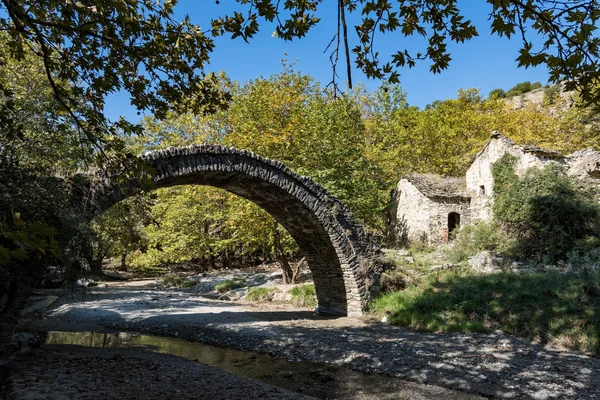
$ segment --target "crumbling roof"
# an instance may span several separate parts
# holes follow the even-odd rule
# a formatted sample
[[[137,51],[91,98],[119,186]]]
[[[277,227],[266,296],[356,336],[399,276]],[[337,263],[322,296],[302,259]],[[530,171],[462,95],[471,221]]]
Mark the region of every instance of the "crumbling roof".
[[[553,150],[547,149],[532,145],[521,144],[517,144],[509,138],[503,135],[497,131],[493,131],[490,136],[490,139],[494,139],[501,140],[509,144],[513,147],[519,149],[525,153],[532,153],[536,155],[541,155],[545,156],[549,158],[558,159],[564,158],[564,155],[559,152]],[[482,149],[478,155],[484,150]]]
[[[445,178],[432,174],[414,174],[403,177],[411,183],[425,196],[432,199],[458,199],[467,200],[471,198],[466,189],[466,179],[463,177]]]

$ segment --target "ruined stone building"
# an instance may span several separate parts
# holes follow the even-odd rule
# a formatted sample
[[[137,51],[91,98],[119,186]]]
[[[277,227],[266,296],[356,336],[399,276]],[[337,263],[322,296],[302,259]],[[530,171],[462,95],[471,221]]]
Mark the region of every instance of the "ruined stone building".
[[[516,144],[510,139],[497,132],[493,132],[489,141],[475,157],[464,178],[444,178],[434,175],[412,175],[401,178],[393,195],[393,205],[391,219],[391,228],[396,244],[403,244],[414,241],[420,241],[431,244],[443,243],[449,240],[453,231],[464,225],[479,220],[490,220],[492,215],[491,204],[493,188],[492,165],[506,153],[517,157],[516,169],[518,175],[530,168],[540,168],[549,163],[558,163],[566,166],[568,174],[579,179],[589,180],[600,187],[600,152],[590,149],[581,150],[566,156],[554,151],[533,146]]]

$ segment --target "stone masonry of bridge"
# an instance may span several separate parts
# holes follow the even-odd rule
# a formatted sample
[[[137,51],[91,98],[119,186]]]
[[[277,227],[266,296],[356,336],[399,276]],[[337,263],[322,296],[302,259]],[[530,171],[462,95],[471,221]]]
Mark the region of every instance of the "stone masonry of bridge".
[[[282,224],[296,241],[305,257],[313,276],[318,302],[318,312],[324,314],[357,316],[361,315],[369,298],[379,290],[379,276],[381,269],[378,246],[362,226],[354,222],[353,216],[341,202],[308,177],[297,175],[280,162],[263,158],[251,152],[215,145],[193,145],[181,148],[171,148],[145,153],[142,158],[150,168],[155,188],[191,184],[208,185],[224,189],[251,201],[263,208]],[[91,177],[91,203],[94,213],[102,212],[118,202],[140,191],[139,186],[131,184],[116,184],[116,179]]]

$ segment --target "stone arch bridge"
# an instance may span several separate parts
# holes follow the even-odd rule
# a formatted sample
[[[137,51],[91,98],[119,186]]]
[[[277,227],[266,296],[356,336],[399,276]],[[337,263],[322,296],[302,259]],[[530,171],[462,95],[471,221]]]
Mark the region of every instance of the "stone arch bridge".
[[[150,168],[155,188],[192,184],[207,185],[224,189],[251,201],[264,209],[283,225],[296,241],[305,257],[313,276],[318,302],[318,312],[324,314],[360,316],[370,296],[378,290],[379,272],[378,262],[379,248],[362,226],[354,222],[352,214],[341,202],[308,177],[297,175],[278,161],[269,160],[247,151],[215,145],[194,145],[181,148],[170,148],[146,153],[141,157]],[[117,184],[115,179],[97,177],[90,177],[91,187],[91,206],[94,213],[102,212],[118,202],[140,191],[139,186],[131,184]]]

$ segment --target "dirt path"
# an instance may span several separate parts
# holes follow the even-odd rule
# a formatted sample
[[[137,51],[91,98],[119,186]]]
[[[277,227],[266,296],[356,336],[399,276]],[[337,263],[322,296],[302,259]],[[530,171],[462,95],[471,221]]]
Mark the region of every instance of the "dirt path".
[[[600,399],[600,359],[573,352],[563,352],[498,334],[426,334],[413,332],[383,324],[348,318],[328,319],[316,316],[310,312],[283,306],[260,307],[209,300],[187,292],[182,292],[122,287],[90,290],[85,301],[63,298],[52,309],[45,320],[31,321],[25,329],[86,331],[106,329],[135,331],[175,337],[283,356],[293,360],[312,360],[347,366],[359,370],[393,375],[402,379],[439,386],[491,397],[548,399],[557,398]]]

